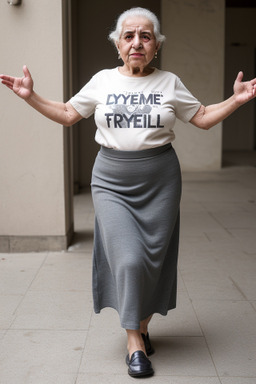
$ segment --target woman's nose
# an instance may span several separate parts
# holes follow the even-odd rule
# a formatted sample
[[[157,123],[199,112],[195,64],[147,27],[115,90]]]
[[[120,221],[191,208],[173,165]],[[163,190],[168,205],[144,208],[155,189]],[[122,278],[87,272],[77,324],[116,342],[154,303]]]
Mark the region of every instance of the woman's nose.
[[[133,47],[134,49],[138,49],[141,48],[142,45],[141,42],[139,35],[136,34],[134,37],[133,42]]]

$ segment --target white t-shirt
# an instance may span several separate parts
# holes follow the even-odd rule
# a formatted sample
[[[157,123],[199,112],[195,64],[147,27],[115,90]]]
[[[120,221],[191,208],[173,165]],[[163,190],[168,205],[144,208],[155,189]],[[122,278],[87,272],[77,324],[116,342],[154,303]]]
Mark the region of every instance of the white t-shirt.
[[[103,146],[119,150],[141,150],[164,145],[173,141],[175,137],[173,129],[176,117],[184,122],[188,122],[198,110],[201,104],[186,88],[178,77],[172,73],[156,69],[150,75],[143,77],[131,77],[122,75],[117,68],[99,71],[70,101],[71,104],[82,117],[87,118],[94,113],[97,129],[95,137],[96,142]]]

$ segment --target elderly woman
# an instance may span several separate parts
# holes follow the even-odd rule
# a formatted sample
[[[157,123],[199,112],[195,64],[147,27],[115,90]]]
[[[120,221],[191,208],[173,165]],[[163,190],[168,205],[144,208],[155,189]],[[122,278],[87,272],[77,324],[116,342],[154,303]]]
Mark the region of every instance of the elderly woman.
[[[188,91],[176,75],[154,68],[151,64],[165,38],[160,32],[159,22],[153,13],[143,8],[132,8],[121,15],[118,20],[115,31],[110,34],[110,38],[114,43],[123,62],[122,66],[113,69],[100,71],[73,97],[66,103],[50,101],[39,96],[33,89],[33,82],[27,67],[23,67],[24,77],[20,78],[1,75],[2,82],[34,108],[49,118],[65,126],[69,126],[94,113],[97,129],[95,139],[102,146],[94,165],[91,185],[95,212],[95,232],[93,270],[93,287],[94,309],[97,314],[105,307],[112,307],[118,311],[122,328],[126,329],[128,340],[128,354],[126,358],[129,376],[137,377],[152,375],[154,371],[148,356],[154,352],[149,339],[148,328],[149,321],[154,313],[167,314],[168,310],[175,308],[176,300],[177,266],[179,235],[179,210],[181,190],[181,179],[179,163],[171,143],[174,139],[173,127],[176,118],[189,122],[202,129],[208,129],[224,119],[240,106],[255,97],[256,79],[242,83],[243,73],[239,73],[234,84],[234,93],[230,98],[218,104],[205,107]]]

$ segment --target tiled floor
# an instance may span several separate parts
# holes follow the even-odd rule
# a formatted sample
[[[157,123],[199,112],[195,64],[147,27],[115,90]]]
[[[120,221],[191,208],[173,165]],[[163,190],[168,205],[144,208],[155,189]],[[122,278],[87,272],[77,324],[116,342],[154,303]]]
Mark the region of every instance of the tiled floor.
[[[256,167],[232,167],[209,173],[191,173],[183,175],[182,221],[180,251],[178,307],[166,317],[156,315],[153,319],[150,333],[156,352],[151,358],[156,374],[147,381],[158,384],[256,384]],[[117,314],[112,309],[105,309],[99,316],[93,313],[91,291],[91,254],[94,218],[90,195],[85,193],[75,197],[76,238],[68,252],[28,254],[0,254],[0,384],[123,384],[137,381],[128,376],[124,359],[126,352],[125,331],[120,328]]]

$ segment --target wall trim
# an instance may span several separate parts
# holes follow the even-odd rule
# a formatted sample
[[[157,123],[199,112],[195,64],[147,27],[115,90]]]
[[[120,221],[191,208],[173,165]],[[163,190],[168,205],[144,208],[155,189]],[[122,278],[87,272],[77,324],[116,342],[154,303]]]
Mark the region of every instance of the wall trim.
[[[65,236],[0,236],[0,253],[25,253],[32,252],[63,251],[67,250],[72,240],[74,234],[74,230],[73,225]]]

